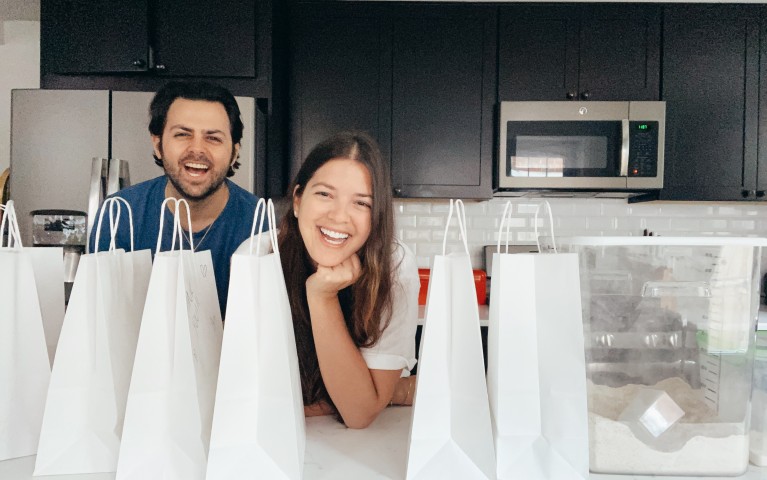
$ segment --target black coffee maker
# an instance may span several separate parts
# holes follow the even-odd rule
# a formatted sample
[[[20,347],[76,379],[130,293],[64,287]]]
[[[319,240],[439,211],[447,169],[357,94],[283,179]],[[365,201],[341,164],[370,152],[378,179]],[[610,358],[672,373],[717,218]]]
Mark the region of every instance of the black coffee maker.
[[[44,210],[34,210],[30,212],[32,227],[32,247],[63,247],[64,259],[65,301],[67,304],[70,295],[79,262],[80,256],[85,253],[87,241],[87,213],[80,211],[56,209],[48,209]]]

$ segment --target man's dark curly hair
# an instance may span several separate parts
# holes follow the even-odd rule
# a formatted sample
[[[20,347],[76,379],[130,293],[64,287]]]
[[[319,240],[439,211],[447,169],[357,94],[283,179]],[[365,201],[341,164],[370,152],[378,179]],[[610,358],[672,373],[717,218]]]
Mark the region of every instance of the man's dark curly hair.
[[[243,132],[243,124],[240,117],[240,110],[233,95],[226,88],[207,82],[188,82],[174,81],[166,84],[156,93],[150,105],[149,111],[150,115],[149,130],[150,134],[161,138],[166,123],[168,110],[174,101],[179,98],[190,100],[200,100],[221,103],[228,115],[233,146],[240,143]],[[241,162],[235,161],[228,171],[227,177],[233,176],[235,169],[239,168]],[[155,162],[158,166],[163,166],[162,160],[153,154]]]

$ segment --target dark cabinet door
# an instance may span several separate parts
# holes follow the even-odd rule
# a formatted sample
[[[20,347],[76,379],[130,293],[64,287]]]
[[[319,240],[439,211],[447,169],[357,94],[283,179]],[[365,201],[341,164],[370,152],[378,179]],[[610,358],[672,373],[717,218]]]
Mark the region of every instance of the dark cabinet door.
[[[767,85],[767,7],[759,6],[760,14],[760,49],[759,53],[760,61],[760,84],[758,96],[759,114],[760,121],[758,127],[758,147],[757,160],[758,164],[757,179],[757,189],[756,196],[758,200],[763,200],[767,199],[767,89],[763,86]]]
[[[333,5],[295,5],[291,14],[291,56],[292,73],[290,93],[291,141],[291,180],[308,153],[316,144],[335,133],[344,130],[365,131],[378,141],[387,161],[390,135],[390,72],[390,51],[385,40],[390,38],[384,26],[387,21],[381,20],[380,9],[375,6],[337,3]]]
[[[61,74],[107,74],[151,71],[155,73],[175,76],[218,77],[256,77],[256,7],[265,2],[229,0],[210,2],[202,0],[149,0],[128,1],[106,0],[41,0],[41,66],[44,73]]]
[[[664,65],[663,99],[667,102],[665,168],[665,178],[661,198],[687,200],[736,200],[755,196],[756,185],[759,72],[759,17],[757,7],[742,5],[671,5],[665,9],[663,60]]]
[[[157,73],[178,76],[247,77],[256,77],[256,1],[245,2],[238,0],[218,0],[214,2],[206,0],[157,0],[152,35]]]
[[[501,7],[499,43],[499,96],[501,100],[601,100],[606,101],[629,100],[655,100],[659,99],[661,9],[654,5],[516,5]]]
[[[149,33],[148,2],[144,0],[131,1],[117,0],[43,0],[40,5],[41,11],[41,62],[44,70],[55,73],[101,73],[146,71],[149,65]]]
[[[461,5],[436,8],[410,7],[401,10],[392,21],[392,172],[395,194],[402,196],[427,197],[457,196],[488,199],[492,194],[493,109],[495,101],[495,55],[494,41],[496,34],[495,9]]]
[[[503,6],[500,11],[499,43],[498,47],[499,65],[499,98],[505,101],[546,100],[563,100],[575,98],[578,93],[578,7],[573,5],[559,5],[555,6]]]
[[[661,8],[654,5],[587,5],[582,8],[580,35],[578,92],[581,100],[619,101],[624,100],[659,100]]]

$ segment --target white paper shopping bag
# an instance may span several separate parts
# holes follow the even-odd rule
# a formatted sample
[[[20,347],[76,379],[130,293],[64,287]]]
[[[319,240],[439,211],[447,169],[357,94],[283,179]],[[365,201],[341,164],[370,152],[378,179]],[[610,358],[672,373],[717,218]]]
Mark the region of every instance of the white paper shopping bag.
[[[193,480],[205,478],[215,392],[223,332],[210,251],[195,252],[190,238],[191,250],[183,249],[183,229],[180,225],[181,205],[186,206],[188,226],[191,222],[185,200],[176,201],[174,235],[182,249],[175,251],[175,241],[171,251],[159,253],[162,230],[159,237],[142,319],[126,410],[116,478],[136,480],[165,479]],[[165,214],[167,200],[162,206],[161,225]]]
[[[457,200],[455,206],[465,252],[444,254],[447,243],[443,243],[443,255],[435,256],[428,289],[424,329],[421,340],[419,364],[410,435],[407,471],[407,479],[429,480],[458,479],[495,479],[495,460],[490,415],[484,369],[478,311],[471,264],[469,258],[462,201]],[[455,203],[451,200],[445,236],[445,242]]]
[[[278,250],[275,228],[264,234],[270,236],[273,253],[260,256],[262,232],[258,234],[257,246],[254,253],[256,221],[254,217],[249,252],[233,254],[227,311],[206,480],[250,479],[297,480],[302,479],[305,445],[305,422],[297,354],[290,307]],[[262,211],[258,232],[262,231],[263,222],[267,211],[270,227],[276,225],[272,200],[265,203],[262,198],[257,205],[255,217]]]
[[[579,272],[577,254],[518,254],[496,253],[493,258],[488,339],[488,366],[487,377],[497,458],[497,474],[499,479],[553,480],[588,479],[589,466],[586,379]],[[500,230],[511,212],[508,203]]]
[[[25,248],[32,262],[43,324],[50,364],[53,365],[58,342],[64,318],[65,310],[64,275],[63,248],[59,247],[44,247],[40,248]]]
[[[4,231],[8,230],[8,241],[6,245],[0,241],[0,461],[12,458],[36,454],[45,403],[45,397],[50,378],[50,366],[33,264],[27,249],[22,248],[13,201],[9,201],[3,209],[4,213],[0,228],[0,239]]]
[[[81,256],[67,310],[48,392],[34,474],[41,475],[112,472],[116,470],[126,402],[141,318],[151,270],[151,251],[126,251],[116,249],[112,240],[109,251]],[[105,201],[98,221],[96,243],[98,247],[104,213],[110,210],[110,231],[112,239],[116,236],[120,216],[119,205],[123,201],[128,209],[131,243],[133,238],[132,217],[129,205],[122,199],[113,198]]]

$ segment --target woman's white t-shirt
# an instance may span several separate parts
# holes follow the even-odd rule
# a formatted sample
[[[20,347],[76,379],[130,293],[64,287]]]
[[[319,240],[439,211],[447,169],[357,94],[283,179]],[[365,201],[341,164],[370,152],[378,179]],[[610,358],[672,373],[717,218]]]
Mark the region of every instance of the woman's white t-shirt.
[[[374,346],[360,348],[361,353],[369,369],[390,370],[402,370],[402,376],[408,376],[416,363],[415,352],[415,336],[418,319],[418,298],[420,283],[415,256],[407,246],[395,240],[392,253],[393,280],[392,285],[392,314],[388,325],[384,330]],[[270,252],[269,235],[261,235],[261,252]],[[234,254],[247,254],[250,249],[250,239],[246,239]],[[255,253],[257,243],[253,241],[253,250]]]
[[[388,326],[383,332],[377,343],[370,347],[360,349],[369,369],[392,370],[403,369],[402,376],[407,376],[416,363],[415,352],[415,336],[418,319],[418,298],[420,283],[415,256],[406,245],[395,242],[392,254],[392,263],[394,274],[394,279],[392,289],[392,315]]]

